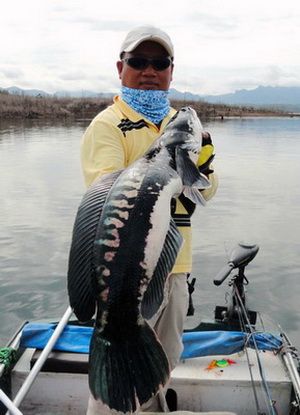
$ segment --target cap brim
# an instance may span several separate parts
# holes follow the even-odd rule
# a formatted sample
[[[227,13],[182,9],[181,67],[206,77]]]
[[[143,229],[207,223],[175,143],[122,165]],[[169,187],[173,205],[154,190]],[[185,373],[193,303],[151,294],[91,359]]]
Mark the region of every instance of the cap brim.
[[[151,41],[159,44],[166,50],[170,57],[174,58],[173,54],[174,55],[173,51],[170,47],[170,46],[167,42],[160,38],[155,36],[145,36],[145,37],[134,42],[133,42],[129,45],[122,51],[121,50],[120,54],[123,52],[132,52],[142,43],[146,41]]]

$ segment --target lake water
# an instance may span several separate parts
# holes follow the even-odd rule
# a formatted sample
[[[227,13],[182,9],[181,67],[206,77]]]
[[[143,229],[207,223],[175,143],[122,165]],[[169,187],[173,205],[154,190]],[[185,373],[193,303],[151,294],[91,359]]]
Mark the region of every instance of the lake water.
[[[193,218],[194,238],[194,275],[197,279],[194,297],[197,315],[188,318],[187,325],[192,327],[203,317],[212,318],[215,304],[223,305],[228,288],[226,283],[219,287],[213,286],[213,278],[226,263],[231,249],[238,241],[245,240],[258,244],[261,248],[255,259],[246,269],[249,281],[248,292],[250,308],[259,310],[267,323],[277,322],[284,328],[294,343],[300,347],[300,318],[299,305],[300,283],[300,236],[299,232],[300,174],[300,118],[238,118],[203,122],[206,129],[212,135],[216,151],[215,168],[220,178],[219,189],[214,199],[205,208],[199,207]],[[0,345],[4,346],[19,325],[25,320],[62,316],[68,305],[66,282],[68,254],[76,211],[85,190],[79,160],[79,144],[88,122],[66,123],[41,122],[37,121],[14,122],[0,121],[0,185],[1,193],[0,216]]]

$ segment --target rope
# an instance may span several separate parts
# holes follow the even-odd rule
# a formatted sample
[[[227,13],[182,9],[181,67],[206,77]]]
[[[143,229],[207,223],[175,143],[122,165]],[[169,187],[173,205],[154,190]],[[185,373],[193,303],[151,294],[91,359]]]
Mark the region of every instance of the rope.
[[[5,372],[6,374],[9,369],[11,364],[15,358],[16,354],[16,349],[14,349],[10,347],[5,347],[1,349],[0,350],[0,364],[3,364],[5,367]]]
[[[258,349],[255,337],[255,332],[252,328],[249,320],[247,314],[244,304],[241,298],[236,284],[233,284],[234,294],[239,304],[239,317],[248,327],[249,331],[248,338],[252,337],[253,342],[259,369],[260,375],[262,380],[262,384],[266,394],[268,400],[269,406],[270,412],[271,410],[271,415],[277,415],[277,411],[275,405],[275,403],[272,398],[268,385],[261,360],[259,356]],[[252,376],[251,366],[250,363],[248,353],[247,354],[248,365],[250,371],[251,381],[253,389],[257,410],[257,415],[263,415],[259,407],[258,400],[254,383]]]
[[[261,414],[258,397],[256,390],[253,374],[252,367],[247,347],[245,347],[245,349],[248,365],[251,383],[255,402],[256,410],[257,414]],[[239,308],[238,309],[238,315],[240,327],[241,327],[243,332],[247,332],[246,323],[245,318],[244,320],[242,312],[244,312],[243,305],[243,303],[241,299],[237,288],[235,284],[233,286],[234,289],[237,302],[239,302],[241,307]],[[249,340],[249,333],[246,340],[245,345],[246,346]],[[247,320],[247,317],[245,313],[246,318]]]
[[[278,352],[279,352],[281,356],[287,353],[290,353],[296,360],[300,361],[300,356],[299,352],[295,346],[291,344],[286,341],[284,342],[283,342],[281,347],[280,348]]]

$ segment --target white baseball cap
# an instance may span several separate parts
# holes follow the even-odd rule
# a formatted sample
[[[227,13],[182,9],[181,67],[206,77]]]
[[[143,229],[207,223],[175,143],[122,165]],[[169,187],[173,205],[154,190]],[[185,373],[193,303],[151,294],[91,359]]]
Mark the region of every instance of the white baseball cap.
[[[121,46],[120,53],[120,57],[123,52],[132,52],[137,46],[143,42],[148,41],[152,41],[158,43],[164,47],[172,59],[174,56],[174,48],[171,40],[168,34],[160,29],[153,26],[141,26],[134,29],[128,33],[126,37]]]

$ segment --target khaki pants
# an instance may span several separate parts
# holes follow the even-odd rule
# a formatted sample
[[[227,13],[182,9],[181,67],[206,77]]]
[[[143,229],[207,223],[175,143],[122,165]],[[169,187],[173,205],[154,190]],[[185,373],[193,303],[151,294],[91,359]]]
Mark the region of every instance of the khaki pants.
[[[188,307],[189,298],[187,281],[187,277],[186,273],[177,273],[170,276],[166,287],[164,300],[158,312],[149,322],[154,329],[163,346],[170,363],[171,370],[173,370],[177,365],[183,350],[182,335]]]
[[[171,371],[175,368],[179,361],[183,349],[182,336],[188,305],[189,298],[186,274],[184,272],[170,275],[165,291],[165,298],[158,312],[149,322],[154,329],[163,346],[169,360]],[[152,398],[146,403],[140,409],[144,411],[168,412],[165,396],[165,391],[161,389],[156,396]],[[92,396],[90,396],[87,413],[87,415],[119,415],[120,413],[110,409],[100,401],[96,401]]]

